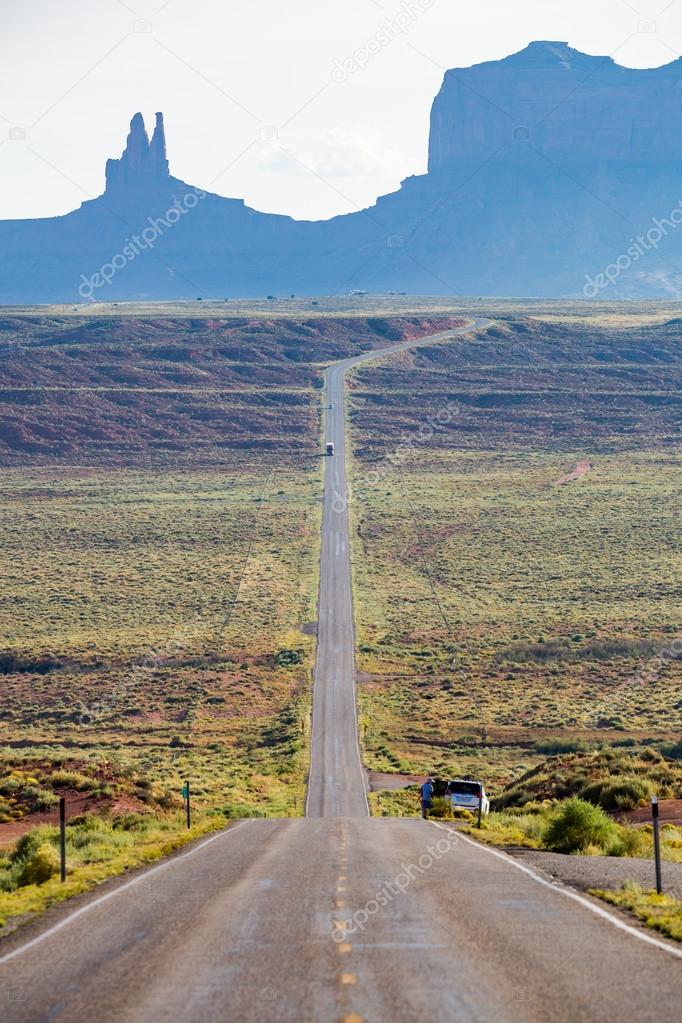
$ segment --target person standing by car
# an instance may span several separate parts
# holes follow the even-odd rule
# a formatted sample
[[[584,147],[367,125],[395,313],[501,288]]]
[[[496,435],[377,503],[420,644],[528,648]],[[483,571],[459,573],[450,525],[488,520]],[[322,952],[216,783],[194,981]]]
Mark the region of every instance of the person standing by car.
[[[420,794],[421,813],[423,819],[428,819],[428,812],[432,806],[434,787],[434,779],[430,777],[421,785]]]

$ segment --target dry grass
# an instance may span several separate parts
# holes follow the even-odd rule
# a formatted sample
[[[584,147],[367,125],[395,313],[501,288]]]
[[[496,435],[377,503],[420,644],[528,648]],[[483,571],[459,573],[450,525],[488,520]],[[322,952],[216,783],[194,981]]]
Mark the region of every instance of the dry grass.
[[[637,885],[627,882],[621,890],[593,890],[589,893],[596,896],[612,905],[631,912],[648,927],[652,928],[677,941],[682,941],[682,901],[664,894],[659,895],[652,891],[644,891]]]
[[[319,524],[319,475],[281,467],[271,473],[244,466],[231,472],[167,474],[127,470],[82,472],[53,469],[5,471],[0,486],[0,505],[4,505],[0,543],[10,565],[0,602],[0,629],[5,649],[0,743],[55,750],[82,749],[104,758],[124,755],[126,762],[177,789],[186,773],[195,778],[197,798],[216,805],[237,803],[271,812],[295,812],[301,804],[306,770],[307,720],[314,640],[303,627],[315,618]]]
[[[358,630],[361,712],[367,725],[366,758],[370,769],[482,777],[494,792],[543,760],[534,744],[561,739],[593,745],[629,739],[659,743],[674,741],[682,723],[682,663],[670,654],[679,629],[680,532],[677,513],[681,457],[673,413],[680,362],[676,326],[628,332],[524,323],[508,323],[488,333],[360,370],[352,387],[354,562]],[[559,487],[558,481],[584,460],[593,467],[580,478]]]

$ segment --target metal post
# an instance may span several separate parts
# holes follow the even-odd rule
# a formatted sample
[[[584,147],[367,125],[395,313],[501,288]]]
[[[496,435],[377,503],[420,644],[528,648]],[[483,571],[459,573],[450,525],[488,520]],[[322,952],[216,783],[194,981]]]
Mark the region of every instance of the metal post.
[[[656,889],[658,895],[662,893],[661,853],[660,844],[660,832],[659,811],[658,796],[653,796],[651,802],[652,810],[653,835],[656,878]]]
[[[477,828],[481,830],[482,824],[482,791],[479,795],[479,799],[477,819]]]
[[[186,786],[186,806],[187,824],[187,828],[190,829],[191,827],[191,814],[190,791],[190,783],[187,779]]]
[[[66,804],[65,797],[60,797],[59,804],[60,836],[60,877],[62,884],[66,879]]]

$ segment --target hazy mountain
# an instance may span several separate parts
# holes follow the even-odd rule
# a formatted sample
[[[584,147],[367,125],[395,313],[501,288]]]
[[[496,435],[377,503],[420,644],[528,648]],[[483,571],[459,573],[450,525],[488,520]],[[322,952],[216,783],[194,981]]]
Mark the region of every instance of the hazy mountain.
[[[0,299],[3,303],[157,298],[215,297],[329,293],[357,288],[431,294],[582,295],[589,276],[588,297],[671,296],[682,295],[682,139],[681,135],[682,59],[655,70],[633,70],[618,66],[611,58],[588,56],[558,42],[536,42],[504,60],[448,71],[432,109],[428,174],[413,177],[365,211],[320,222],[304,222],[251,210],[242,201],[204,193],[170,175],[161,114],[150,141],[140,114],[134,116],[123,156],[107,162],[105,193],[64,217],[0,222]]]

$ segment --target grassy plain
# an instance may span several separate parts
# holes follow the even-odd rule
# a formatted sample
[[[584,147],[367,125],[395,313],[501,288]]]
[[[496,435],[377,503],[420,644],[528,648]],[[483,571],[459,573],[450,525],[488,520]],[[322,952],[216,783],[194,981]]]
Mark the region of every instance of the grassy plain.
[[[229,472],[166,473],[137,470],[7,470],[0,480],[0,550],[9,567],[0,603],[0,628],[6,646],[0,743],[26,748],[85,749],[107,758],[115,754],[156,780],[193,776],[196,795],[227,803],[236,798],[253,809],[288,812],[302,796],[305,774],[305,725],[314,639],[304,627],[315,619],[316,552],[319,532],[319,480],[317,470],[297,472],[290,467],[244,465]]]
[[[588,321],[593,324],[624,327],[647,323],[662,323],[680,315],[682,303],[673,301],[600,301],[564,299],[528,299],[444,296],[419,296],[390,293],[342,294],[322,296],[276,297],[269,299],[198,300],[177,302],[96,302],[78,305],[57,305],[38,307],[5,307],[6,314],[24,317],[55,317],[62,321],[70,319],[135,318],[144,317],[173,319],[188,317],[195,319],[227,320],[247,317],[253,320],[354,317],[439,316],[462,316],[481,315],[525,317],[530,316],[550,321],[578,323]]]
[[[322,375],[328,362],[443,327],[428,317],[268,318],[221,317],[198,305],[144,317],[139,310],[6,310],[0,321],[0,550],[4,571],[0,608],[0,762],[7,788],[0,831],[13,834],[40,814],[54,817],[55,798],[63,793],[80,810],[78,791],[50,783],[49,759],[57,775],[66,758],[69,769],[109,778],[111,765],[140,777],[149,790],[177,795],[183,778],[190,778],[196,805],[228,816],[301,813],[307,769],[310,696],[316,624],[322,468],[320,445]],[[15,771],[30,772],[38,760],[42,778],[17,789]],[[116,809],[116,791],[83,809]],[[132,811],[146,808],[138,790],[127,796]]]
[[[592,745],[629,741],[665,744],[678,738],[682,721],[682,673],[672,645],[679,634],[680,609],[680,355],[677,324],[622,330],[524,320],[501,322],[489,333],[360,369],[351,386],[352,473],[361,711],[367,763],[373,770],[482,776],[494,793],[545,759],[544,748],[557,738]],[[559,483],[581,465],[576,478]]]

